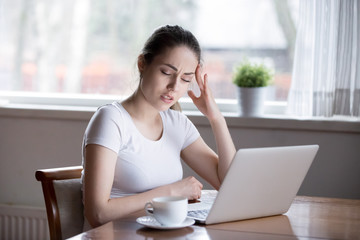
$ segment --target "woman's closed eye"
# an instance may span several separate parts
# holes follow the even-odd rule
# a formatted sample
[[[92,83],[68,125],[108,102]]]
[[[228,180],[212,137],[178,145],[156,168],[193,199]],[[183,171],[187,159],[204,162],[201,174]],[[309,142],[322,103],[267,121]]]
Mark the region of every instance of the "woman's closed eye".
[[[181,78],[182,80],[188,83],[190,83],[192,79],[193,78],[186,77],[188,78]]]
[[[186,76],[186,75],[180,79],[184,80],[183,81],[188,83],[191,82],[192,78],[192,76]],[[162,74],[167,75],[165,76],[170,76],[173,74],[169,71],[164,70],[160,70]]]
[[[194,76],[194,74],[192,73],[184,73],[181,78],[182,80],[188,83],[191,82]]]
[[[171,73],[167,71],[163,70],[160,71],[163,73],[163,74],[168,76],[172,74]]]

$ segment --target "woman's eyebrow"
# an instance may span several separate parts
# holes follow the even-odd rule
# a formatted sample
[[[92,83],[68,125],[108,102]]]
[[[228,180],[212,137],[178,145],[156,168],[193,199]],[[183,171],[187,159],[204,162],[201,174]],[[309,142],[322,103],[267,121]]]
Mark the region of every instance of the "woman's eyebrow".
[[[192,72],[187,72],[189,73],[183,73],[186,75],[194,75],[196,73]]]
[[[178,70],[176,67],[170,64],[165,63],[164,65],[165,65],[171,68],[175,71],[177,72]],[[187,75],[192,75],[196,73],[193,72],[190,72],[186,73],[183,74]]]
[[[165,63],[163,64],[171,68],[176,71],[178,71],[178,69],[174,66],[170,64]]]

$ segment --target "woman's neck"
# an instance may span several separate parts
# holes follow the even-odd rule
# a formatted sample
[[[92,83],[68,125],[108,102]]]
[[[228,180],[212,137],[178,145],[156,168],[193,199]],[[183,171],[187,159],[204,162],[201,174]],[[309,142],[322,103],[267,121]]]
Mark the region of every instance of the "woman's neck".
[[[122,105],[130,115],[135,125],[140,133],[145,137],[151,140],[156,141],[160,139],[162,135],[163,131],[163,123],[159,111],[149,104],[143,96],[141,92],[137,91],[134,94],[124,101],[123,100]]]
[[[124,107],[131,116],[132,118],[137,120],[140,121],[152,121],[157,118],[159,117],[159,111],[149,104],[144,97],[141,91],[142,90],[137,89],[131,96],[122,102],[123,107]]]

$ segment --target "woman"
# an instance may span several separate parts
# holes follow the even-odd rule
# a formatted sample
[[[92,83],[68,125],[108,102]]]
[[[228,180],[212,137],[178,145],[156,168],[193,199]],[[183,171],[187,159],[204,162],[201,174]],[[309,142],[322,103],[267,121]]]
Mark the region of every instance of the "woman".
[[[85,216],[90,225],[94,227],[119,218],[143,208],[146,202],[155,197],[169,195],[185,196],[189,199],[198,199],[201,195],[202,184],[193,177],[182,179],[182,169],[180,157],[196,172],[215,188],[219,188],[236,151],[225,121],[215,102],[208,84],[207,75],[202,76],[200,67],[201,51],[197,40],[190,32],[178,26],[165,26],[156,30],[146,42],[137,62],[140,78],[139,86],[132,96],[121,103],[117,102],[99,108],[90,121],[84,136],[83,151],[83,195]],[[202,139],[195,127],[185,115],[177,111],[170,109],[175,107],[179,98],[187,92],[189,96],[200,111],[206,116],[210,123],[216,139],[218,154],[211,150]],[[190,84],[193,80],[197,82],[201,94],[197,97],[192,91],[188,91]]]

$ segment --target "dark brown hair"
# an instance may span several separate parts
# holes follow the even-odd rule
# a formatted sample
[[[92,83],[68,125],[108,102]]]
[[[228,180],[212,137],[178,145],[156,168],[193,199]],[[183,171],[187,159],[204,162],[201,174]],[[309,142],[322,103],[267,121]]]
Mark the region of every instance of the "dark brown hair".
[[[151,64],[151,63],[155,57],[163,53],[165,50],[180,46],[184,46],[192,50],[198,61],[200,64],[201,56],[201,49],[197,39],[195,37],[190,31],[186,30],[181,27],[176,25],[174,26],[167,25],[159,28],[155,30],[145,43],[141,54],[142,54],[146,64]],[[178,102],[177,102],[170,108],[176,110],[181,110],[180,106]]]

